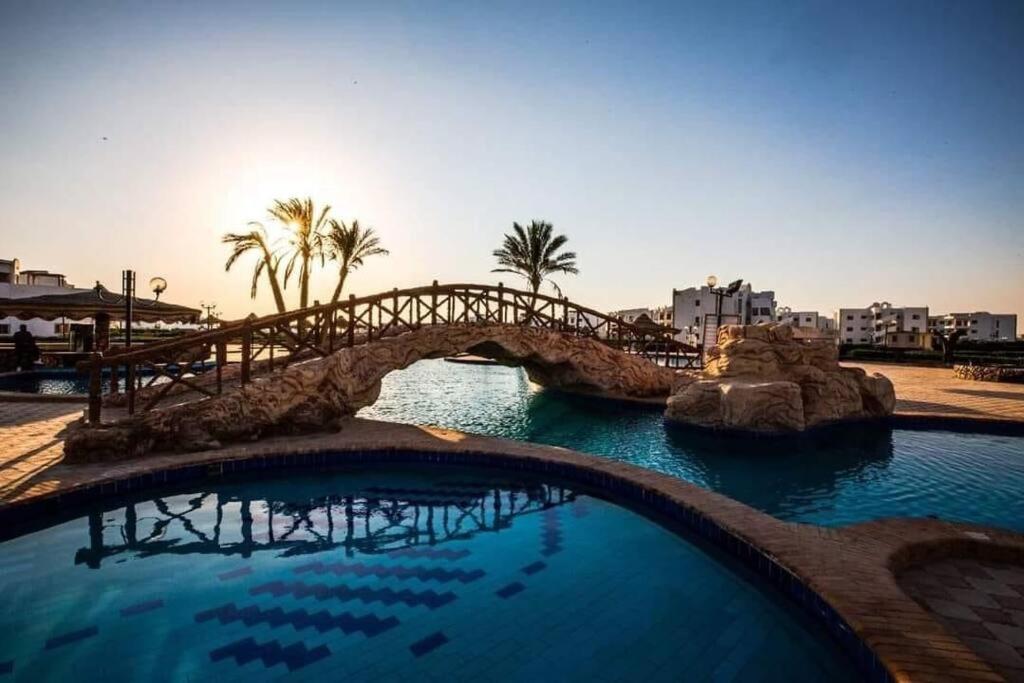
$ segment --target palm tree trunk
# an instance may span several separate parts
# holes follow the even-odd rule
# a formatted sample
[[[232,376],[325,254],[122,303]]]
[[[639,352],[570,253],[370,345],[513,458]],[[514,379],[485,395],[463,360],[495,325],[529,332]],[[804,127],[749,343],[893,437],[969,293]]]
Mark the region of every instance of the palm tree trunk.
[[[343,264],[339,271],[339,278],[331,300],[332,305],[337,303],[340,298],[347,276],[348,270],[348,264]]]
[[[287,309],[284,298],[277,277],[276,267],[274,267],[272,258],[268,249],[264,246],[263,251],[263,258],[266,264],[267,276],[270,283],[278,313],[284,313]]]
[[[308,304],[309,270],[309,258],[304,255],[300,272],[300,308],[306,308]]]

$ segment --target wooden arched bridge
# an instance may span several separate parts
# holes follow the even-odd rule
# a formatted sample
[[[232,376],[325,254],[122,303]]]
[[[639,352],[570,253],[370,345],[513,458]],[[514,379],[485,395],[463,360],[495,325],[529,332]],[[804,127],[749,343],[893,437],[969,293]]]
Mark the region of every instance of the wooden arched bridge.
[[[248,384],[255,376],[280,370],[295,361],[331,355],[336,351],[431,326],[502,325],[534,327],[598,341],[632,355],[642,357],[660,365],[683,368],[700,367],[699,349],[674,340],[672,329],[651,323],[636,324],[574,303],[565,298],[491,285],[461,284],[440,285],[436,281],[431,285],[359,297],[268,316],[248,318],[210,330],[143,347],[93,355],[89,362],[89,422],[100,423],[105,384],[110,389],[105,403],[125,405],[131,414],[152,409],[169,396],[188,390],[209,396],[219,395],[229,388]]]

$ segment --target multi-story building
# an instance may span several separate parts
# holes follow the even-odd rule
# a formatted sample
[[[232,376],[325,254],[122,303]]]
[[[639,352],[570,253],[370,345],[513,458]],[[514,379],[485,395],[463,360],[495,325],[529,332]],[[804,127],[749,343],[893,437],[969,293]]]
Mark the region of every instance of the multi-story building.
[[[665,327],[673,327],[673,322],[674,318],[673,313],[673,307],[669,305],[667,306],[662,306],[652,309],[651,317],[654,322]]]
[[[716,316],[717,296],[706,286],[672,290],[672,326],[680,331],[674,337],[679,341],[697,346],[703,345],[706,336],[707,341],[713,343],[719,321],[714,320]],[[744,284],[732,297],[721,297],[721,324],[752,324],[775,321],[777,305],[774,291],[764,291],[754,292],[750,284]]]
[[[851,345],[862,344],[873,344],[874,324],[873,314],[870,308],[840,308],[835,315],[835,326],[838,343]]]
[[[928,317],[928,326],[931,333],[948,334],[960,329],[964,333],[964,338],[973,340],[986,341],[1012,341],[1016,339],[1017,333],[1017,314],[994,314],[987,312],[982,311],[970,313],[952,313],[941,316]]]
[[[787,307],[778,308],[778,321],[793,326],[796,330],[797,336],[804,338],[830,339],[835,337],[835,320],[816,311],[793,311]]]
[[[894,307],[888,302],[876,302],[865,308],[842,308],[836,313],[835,322],[838,343],[845,344],[886,345],[887,335],[901,332],[922,335],[927,334],[929,324],[928,307]]]
[[[63,274],[53,273],[43,270],[21,270],[19,259],[0,259],[0,298],[8,298],[15,299],[54,294],[68,294],[76,292],[87,291],[70,285]],[[44,338],[66,336],[72,323],[89,323],[89,320],[79,321],[67,320],[49,321],[37,318],[23,320],[13,317],[0,318],[0,336],[6,336],[15,333],[23,323],[34,336]]]
[[[637,308],[624,309],[616,311],[610,311],[607,315],[620,318],[628,323],[633,323],[640,315],[645,315],[653,320],[652,310],[650,308],[643,307]]]

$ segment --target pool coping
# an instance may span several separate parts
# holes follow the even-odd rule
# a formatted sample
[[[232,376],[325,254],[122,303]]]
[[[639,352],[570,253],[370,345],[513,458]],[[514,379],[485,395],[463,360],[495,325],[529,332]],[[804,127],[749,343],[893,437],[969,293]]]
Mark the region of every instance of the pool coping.
[[[971,552],[1016,553],[1024,559],[1024,535],[997,529],[925,519],[889,519],[836,528],[784,522],[727,497],[676,478],[631,465],[565,449],[467,434],[457,431],[354,419],[347,421],[339,434],[272,439],[200,453],[152,456],[138,460],[75,467],[95,470],[92,478],[0,504],[0,523],[19,526],[31,519],[108,496],[250,471],[364,463],[424,462],[527,470],[591,486],[676,522],[730,554],[765,579],[822,624],[870,680],[1000,680],[992,669],[899,588],[896,577],[903,568],[969,547]]]

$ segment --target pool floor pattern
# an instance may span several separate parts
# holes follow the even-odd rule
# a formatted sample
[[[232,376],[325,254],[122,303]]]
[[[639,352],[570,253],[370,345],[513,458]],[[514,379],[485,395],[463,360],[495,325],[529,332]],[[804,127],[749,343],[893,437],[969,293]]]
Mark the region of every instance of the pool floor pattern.
[[[1,631],[20,635],[0,642],[0,676],[21,680],[63,679],[75,676],[113,680],[233,680],[285,676],[290,680],[373,679],[636,680],[811,680],[852,678],[851,665],[785,605],[689,542],[627,510],[570,489],[532,482],[438,481],[411,474],[397,485],[390,474],[387,494],[367,478],[333,479],[334,489],[325,489],[324,478],[267,482],[134,502],[0,544]],[[266,498],[248,494],[268,490]]]

